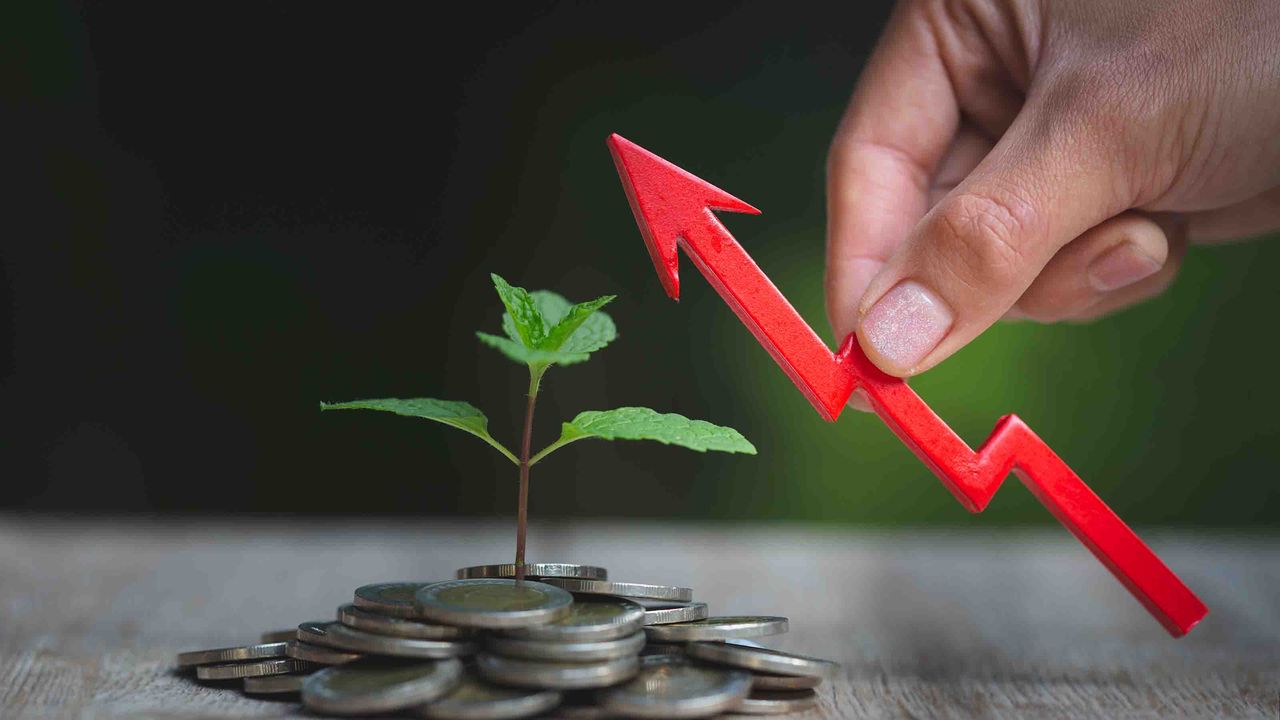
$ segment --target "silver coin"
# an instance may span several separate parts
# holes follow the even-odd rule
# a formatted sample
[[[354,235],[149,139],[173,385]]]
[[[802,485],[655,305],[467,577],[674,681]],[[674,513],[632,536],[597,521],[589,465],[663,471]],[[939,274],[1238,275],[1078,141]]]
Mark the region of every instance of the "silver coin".
[[[697,621],[707,618],[709,614],[707,603],[699,602],[686,604],[656,607],[645,607],[644,626]]]
[[[551,577],[560,578],[576,578],[600,580],[608,580],[608,571],[603,567],[565,563],[525,563],[525,578],[535,579]],[[459,569],[456,574],[457,579],[495,578],[512,578],[516,576],[514,562],[504,564],[482,565]]]
[[[629,682],[602,692],[599,698],[600,704],[606,709],[627,717],[646,718],[694,718],[712,715],[734,708],[747,696],[751,688],[751,675],[742,671],[694,665],[680,659],[653,657],[646,660],[638,674]]]
[[[486,650],[508,657],[523,658],[534,660],[560,662],[593,662],[637,655],[647,642],[643,632],[636,632],[629,636],[610,640],[589,642],[567,642],[540,640],[531,640],[501,637],[491,637],[486,640]]]
[[[330,646],[348,651],[372,655],[406,658],[433,659],[442,659],[472,654],[476,649],[473,643],[465,641],[428,640],[385,636],[354,629],[341,624],[336,624],[329,628],[326,641]]]
[[[444,695],[460,682],[463,670],[461,662],[456,659],[393,664],[368,660],[347,665],[327,668],[311,675],[303,682],[302,701],[306,707],[317,712],[341,715],[357,715],[391,712],[427,703]]]
[[[509,630],[504,633],[507,637],[562,642],[580,642],[609,640],[631,635],[640,629],[646,618],[646,611],[640,605],[621,598],[587,597],[575,599],[567,615],[551,623]]]
[[[308,621],[298,625],[296,633],[296,639],[301,642],[316,645],[332,646],[329,641],[329,632],[331,628],[341,626],[337,621]]]
[[[362,658],[361,654],[340,650],[335,648],[298,641],[292,641],[286,651],[288,656],[296,659],[323,665],[339,665],[358,660]]]
[[[679,642],[710,641],[758,637],[788,632],[788,619],[784,617],[768,616],[719,616],[686,623],[655,625],[646,627],[645,632],[651,640],[661,642]]]
[[[607,687],[627,680],[636,674],[640,666],[638,657],[630,656],[601,662],[581,663],[549,662],[510,658],[489,654],[481,654],[477,660],[477,668],[485,678],[499,684],[523,687],[563,690]]]
[[[469,579],[436,583],[420,588],[415,595],[419,616],[434,622],[458,626],[497,629],[507,629],[547,623],[563,617],[569,613],[573,602],[572,596],[564,590],[541,582],[504,579]]]
[[[841,667],[833,661],[763,648],[755,648],[731,643],[711,642],[698,642],[685,645],[686,652],[692,657],[706,661],[728,665],[757,672],[784,675],[799,675],[831,678]]]
[[[180,668],[189,668],[193,666],[261,659],[282,658],[286,656],[286,642],[274,642],[206,650],[182,652],[177,655],[177,663]]]
[[[260,643],[266,643],[285,642],[296,639],[296,628],[263,632],[260,637]]]
[[[693,590],[689,588],[638,583],[560,578],[545,578],[543,582],[576,593],[606,595],[683,603],[693,602]]]
[[[284,694],[301,692],[302,683],[306,676],[299,674],[252,677],[244,678],[243,691],[248,694]]]
[[[802,711],[817,706],[817,693],[809,688],[804,690],[766,692],[755,692],[740,701],[731,711],[737,714],[766,715],[783,714]]]
[[[227,680],[302,672],[316,667],[305,662],[289,658],[270,659],[209,665],[203,665],[196,668],[197,678],[204,680]]]
[[[533,690],[496,686],[470,675],[464,675],[461,682],[447,694],[421,708],[420,715],[437,720],[503,720],[527,717],[541,713],[558,705],[562,694],[553,690]]]
[[[355,629],[382,635],[407,638],[438,640],[454,640],[463,638],[472,634],[470,630],[453,626],[433,624],[382,614],[359,607],[353,604],[346,604],[338,608],[338,619],[342,624]]]
[[[354,604],[365,609],[385,615],[404,618],[413,618],[416,614],[414,599],[415,591],[430,584],[425,582],[388,582],[364,585],[354,591]]]
[[[773,691],[780,690],[792,690],[811,689],[817,687],[822,681],[822,677],[812,676],[795,676],[755,673],[752,677],[752,691],[759,690]]]

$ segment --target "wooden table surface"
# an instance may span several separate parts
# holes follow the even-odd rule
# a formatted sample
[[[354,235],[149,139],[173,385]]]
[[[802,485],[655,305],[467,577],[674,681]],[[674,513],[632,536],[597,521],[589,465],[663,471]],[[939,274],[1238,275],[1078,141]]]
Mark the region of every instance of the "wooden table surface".
[[[1091,717],[1277,717],[1280,707],[1280,538],[1237,535],[1148,532],[1148,541],[1210,606],[1210,616],[1186,638],[1174,641],[1067,533],[1059,530],[871,531],[786,526],[575,522],[533,526],[530,558],[606,565],[615,579],[691,586],[718,613],[782,614],[791,617],[791,632],[770,645],[840,660],[844,673],[820,689],[821,706],[796,718]],[[287,717],[303,715],[295,703],[248,698],[232,690],[205,687],[171,671],[175,652],[254,641],[260,632],[331,615],[357,585],[381,580],[446,578],[462,565],[508,561],[513,538],[509,523],[312,518],[160,520],[136,517],[87,519],[0,515],[0,717]]]

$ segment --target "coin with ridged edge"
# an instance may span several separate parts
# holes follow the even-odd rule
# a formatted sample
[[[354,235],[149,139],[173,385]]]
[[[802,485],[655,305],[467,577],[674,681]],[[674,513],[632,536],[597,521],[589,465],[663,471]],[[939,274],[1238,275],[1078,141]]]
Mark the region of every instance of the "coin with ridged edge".
[[[646,610],[641,606],[626,599],[591,596],[575,598],[568,615],[550,623],[505,631],[504,635],[513,638],[562,642],[589,642],[610,640],[631,635],[640,629],[646,618]]]
[[[685,623],[655,625],[644,628],[650,640],[661,642],[680,642],[711,641],[758,637],[786,633],[789,625],[787,618],[774,616],[718,616]]]
[[[306,676],[299,674],[279,675],[244,678],[243,691],[248,694],[287,694],[300,692],[302,684]]]
[[[811,689],[817,687],[822,681],[822,677],[797,675],[793,676],[762,673],[753,673],[752,678],[752,690],[765,690],[769,691],[780,690],[792,690]]]
[[[765,715],[785,714],[807,710],[817,705],[817,695],[815,691],[810,689],[791,691],[767,691],[753,692],[730,710],[734,714]]]
[[[628,682],[600,693],[599,702],[602,707],[620,716],[639,718],[698,718],[716,714],[736,707],[750,693],[751,683],[750,674],[737,670],[696,665],[680,656],[652,656],[645,659],[638,674]]]
[[[504,579],[470,579],[441,582],[422,587],[414,595],[419,616],[433,622],[460,626],[493,629],[508,629],[550,623],[569,614],[573,601],[572,595],[566,591],[542,582]]]
[[[338,623],[328,630],[327,642],[333,647],[362,654],[402,658],[433,659],[442,659],[472,654],[475,650],[475,645],[467,641],[426,640],[385,636],[354,629]]]
[[[197,651],[182,652],[177,655],[177,663],[180,668],[187,668],[199,665],[205,665],[261,659],[282,658],[286,656],[286,642],[271,642],[240,646]]]
[[[370,660],[324,669],[307,677],[302,686],[302,701],[307,708],[318,712],[339,715],[359,715],[392,712],[428,703],[446,694],[461,681],[463,670],[461,662],[455,658],[445,660],[408,663],[392,663]]]
[[[473,633],[468,629],[454,626],[434,624],[387,615],[364,609],[353,604],[346,604],[338,608],[338,619],[342,624],[355,629],[386,636],[433,640],[458,640],[469,636]]]
[[[645,607],[644,626],[653,625],[688,622],[706,619],[709,615],[708,604],[700,602],[660,607]]]
[[[583,663],[550,662],[511,658],[485,653],[477,657],[477,668],[485,678],[499,684],[525,687],[564,690],[607,687],[626,681],[636,674],[641,664],[636,655],[607,661]]]
[[[727,665],[757,672],[781,675],[799,675],[830,678],[839,670],[839,664],[833,661],[764,648],[758,648],[724,642],[697,642],[687,644],[684,650],[692,657],[705,661]]]
[[[608,572],[606,568],[595,566],[566,563],[525,563],[525,577],[532,579],[552,577],[557,578],[574,578],[600,580],[608,580]],[[474,566],[460,569],[456,572],[457,579],[496,578],[515,578],[517,566],[513,563]]]
[[[624,582],[559,578],[545,578],[542,582],[576,593],[617,596],[627,598],[638,598],[683,603],[693,602],[693,589],[683,587]]]
[[[460,683],[445,695],[420,708],[419,715],[436,720],[508,720],[536,715],[557,706],[561,698],[561,693],[553,690],[521,689],[494,685],[467,673]]]
[[[205,680],[226,680],[301,672],[315,668],[316,666],[305,662],[289,658],[270,659],[209,665],[203,665],[196,668],[197,679]]]
[[[353,602],[357,606],[386,615],[405,618],[414,618],[416,614],[414,596],[417,590],[433,583],[423,582],[385,582],[361,586],[354,591]]]
[[[299,624],[296,633],[296,639],[300,642],[331,647],[329,640],[329,630],[334,627],[340,626],[339,622],[327,620],[323,621],[307,621]]]
[[[636,632],[629,636],[610,640],[588,642],[533,640],[499,637],[489,637],[486,641],[486,649],[494,653],[509,657],[560,662],[587,662],[607,660],[636,655],[645,646],[646,638],[643,632]]]
[[[341,650],[333,647],[313,644],[299,641],[292,641],[287,647],[286,652],[288,656],[296,659],[323,665],[338,665],[362,659],[362,654]]]

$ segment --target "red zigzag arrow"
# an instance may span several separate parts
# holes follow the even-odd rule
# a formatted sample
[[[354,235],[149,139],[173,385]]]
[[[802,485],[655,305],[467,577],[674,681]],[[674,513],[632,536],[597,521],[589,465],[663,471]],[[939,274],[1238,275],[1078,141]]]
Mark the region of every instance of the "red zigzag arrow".
[[[666,292],[675,300],[679,295],[677,247],[681,248],[824,418],[834,422],[855,389],[863,389],[876,413],[971,512],[981,512],[1011,471],[1130,591],[1175,637],[1185,634],[1207,614],[1207,608],[1122,520],[1016,415],[1005,416],[976,453],[940,419],[903,380],[883,373],[866,358],[852,334],[835,354],[831,352],[713,214],[713,210],[760,214],[757,209],[615,134],[607,140],[636,219]]]

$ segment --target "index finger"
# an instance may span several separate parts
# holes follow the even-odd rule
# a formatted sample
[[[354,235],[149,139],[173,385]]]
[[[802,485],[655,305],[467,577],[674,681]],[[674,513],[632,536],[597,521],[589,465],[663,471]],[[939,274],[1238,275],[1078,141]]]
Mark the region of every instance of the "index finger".
[[[871,279],[928,209],[930,181],[959,126],[960,114],[956,97],[938,48],[919,3],[903,3],[896,8],[859,81],[832,143],[827,162],[827,214],[826,308],[838,343],[857,328],[859,302]]]

